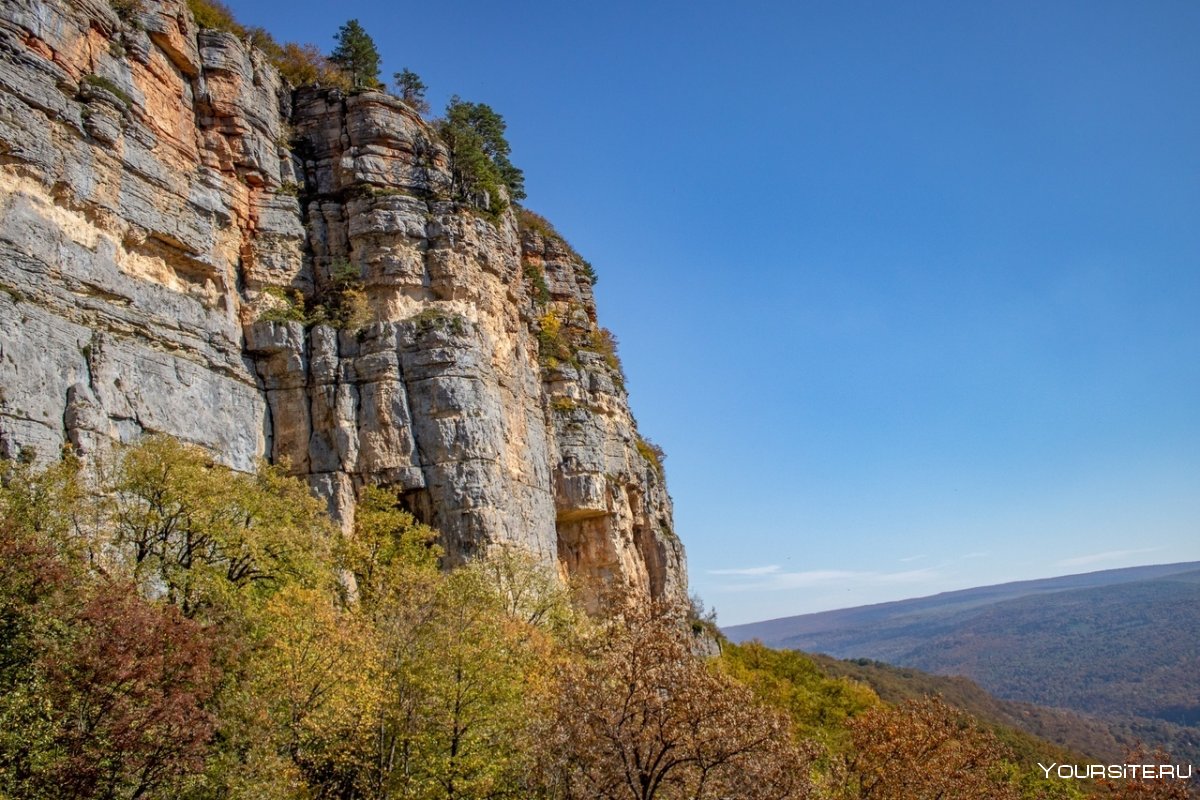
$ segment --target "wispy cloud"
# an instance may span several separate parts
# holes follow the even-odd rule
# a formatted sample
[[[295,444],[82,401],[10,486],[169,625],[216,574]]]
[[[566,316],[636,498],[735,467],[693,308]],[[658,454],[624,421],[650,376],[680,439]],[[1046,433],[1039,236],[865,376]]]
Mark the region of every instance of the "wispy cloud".
[[[774,571],[751,573],[726,573],[758,578],[720,586],[720,590],[729,592],[768,591],[823,587],[864,587],[903,584],[919,584],[937,577],[939,573],[930,567],[920,569],[892,572],[838,570],[816,570],[793,572]]]
[[[1123,559],[1130,556],[1155,552],[1164,548],[1156,547],[1150,548],[1118,550],[1096,553],[1065,559],[1058,562],[1058,566],[1079,566]]]
[[[901,558],[898,560],[902,563],[912,562],[927,558],[929,556],[926,554],[919,554]]]
[[[782,569],[779,565],[768,565],[764,566],[708,570],[706,574],[715,575],[725,575],[756,576],[777,573]]]

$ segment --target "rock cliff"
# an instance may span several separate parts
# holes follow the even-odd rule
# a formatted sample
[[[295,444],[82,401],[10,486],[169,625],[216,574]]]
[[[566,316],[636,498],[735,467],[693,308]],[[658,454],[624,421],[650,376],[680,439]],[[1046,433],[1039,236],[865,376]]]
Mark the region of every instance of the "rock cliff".
[[[0,18],[0,456],[53,458],[68,443],[84,454],[155,431],[202,445],[235,468],[248,469],[263,456],[306,478],[343,523],[352,519],[356,489],[369,482],[397,487],[415,514],[442,530],[448,554],[457,561],[496,546],[515,545],[587,583],[623,586],[637,596],[681,599],[687,594],[684,560],[658,460],[638,435],[609,335],[597,326],[590,267],[545,225],[522,225],[511,209],[494,222],[447,198],[447,154],[428,125],[404,103],[383,93],[291,88],[260,54],[231,34],[199,29],[180,0],[111,5],[107,0],[5,0]],[[352,324],[290,319],[292,309],[313,306],[349,281],[358,307]]]

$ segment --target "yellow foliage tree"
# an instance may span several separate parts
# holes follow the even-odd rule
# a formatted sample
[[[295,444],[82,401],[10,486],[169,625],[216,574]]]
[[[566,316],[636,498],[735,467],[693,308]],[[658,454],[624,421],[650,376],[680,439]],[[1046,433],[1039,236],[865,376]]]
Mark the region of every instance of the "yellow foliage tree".
[[[108,484],[111,509],[112,549],[148,594],[162,594],[189,616],[231,613],[243,604],[264,599],[285,584],[295,582],[311,586],[330,579],[328,550],[335,531],[321,503],[298,481],[284,475],[279,468],[263,464],[255,475],[237,473],[215,463],[207,453],[167,437],[152,437],[119,453]]]

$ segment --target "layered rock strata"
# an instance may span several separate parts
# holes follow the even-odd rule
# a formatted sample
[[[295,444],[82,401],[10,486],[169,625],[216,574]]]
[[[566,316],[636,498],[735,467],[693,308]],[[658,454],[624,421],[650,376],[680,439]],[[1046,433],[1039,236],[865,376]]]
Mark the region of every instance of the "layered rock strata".
[[[593,586],[618,585],[638,596],[683,599],[686,570],[660,468],[637,433],[610,340],[597,325],[590,268],[549,229],[522,227],[511,209],[494,221],[448,198],[447,154],[425,122],[405,104],[385,94],[291,89],[261,55],[229,33],[198,30],[182,2],[147,2],[123,19],[106,0],[9,0],[0,17],[0,456],[52,458],[68,444],[85,454],[156,431],[201,445],[235,468],[250,469],[263,456],[306,478],[342,522],[350,524],[357,490],[367,482],[396,487],[411,510],[441,530],[452,561],[510,544]],[[316,313],[339,292],[356,303],[353,316]]]

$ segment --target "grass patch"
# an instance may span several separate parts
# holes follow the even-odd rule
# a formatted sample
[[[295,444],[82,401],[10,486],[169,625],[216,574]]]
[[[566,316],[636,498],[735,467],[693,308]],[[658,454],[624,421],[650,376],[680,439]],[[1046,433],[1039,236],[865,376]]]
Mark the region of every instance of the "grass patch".
[[[565,396],[552,398],[550,405],[552,410],[558,413],[567,413],[575,410],[578,406],[577,402],[572,398]]]
[[[0,284],[0,290],[7,294],[14,303],[19,303],[25,301],[25,296],[19,289],[5,284]]]
[[[129,94],[124,91],[121,87],[111,80],[103,76],[95,74],[86,74],[82,79],[85,84],[101,89],[117,98],[121,102],[128,108],[133,107],[133,101]]]
[[[450,313],[435,307],[430,307],[411,317],[408,321],[413,322],[419,331],[425,332],[440,328],[444,328],[456,335],[461,336],[466,335],[466,321],[461,315]]]
[[[110,0],[109,4],[120,20],[126,23],[137,27],[138,20],[137,17],[145,11],[145,7],[144,0]]]
[[[601,327],[592,332],[589,337],[589,349],[600,354],[611,371],[615,383],[622,389],[625,384],[625,376],[622,363],[617,352],[618,342],[616,336],[609,329]]]

